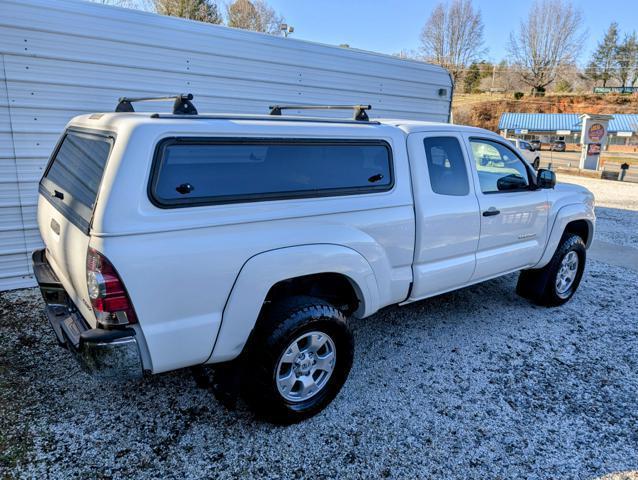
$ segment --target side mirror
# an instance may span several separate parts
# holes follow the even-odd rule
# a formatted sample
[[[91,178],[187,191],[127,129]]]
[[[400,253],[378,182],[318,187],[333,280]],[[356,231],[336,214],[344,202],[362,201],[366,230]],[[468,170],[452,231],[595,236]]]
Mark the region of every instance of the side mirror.
[[[537,183],[539,188],[554,188],[556,184],[556,176],[554,172],[550,170],[544,169],[539,169],[537,173]]]
[[[500,178],[497,181],[497,191],[507,191],[523,189],[527,187],[527,182],[523,177],[514,174],[510,174]]]

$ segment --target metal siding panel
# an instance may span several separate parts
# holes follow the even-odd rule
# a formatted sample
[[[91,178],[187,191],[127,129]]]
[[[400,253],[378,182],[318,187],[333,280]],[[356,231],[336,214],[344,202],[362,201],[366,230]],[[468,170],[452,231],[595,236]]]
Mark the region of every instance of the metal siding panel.
[[[11,133],[0,133],[0,159],[10,159],[14,162],[14,154]]]
[[[28,55],[41,54],[29,31],[38,31],[83,37],[87,40],[81,43],[61,44],[49,43],[44,46],[55,53],[55,58],[76,55],[95,41],[120,42],[126,44],[125,56],[115,58],[115,64],[122,64],[128,58],[145,61],[132,54],[138,50],[150,46],[160,47],[165,52],[177,52],[183,62],[176,64],[186,69],[186,61],[191,54],[211,54],[257,61],[262,65],[269,62],[281,65],[304,65],[340,71],[345,63],[352,67],[347,70],[359,72],[363,75],[373,73],[382,78],[403,79],[416,76],[426,72],[434,79],[435,84],[449,83],[448,74],[442,68],[420,62],[413,62],[386,55],[341,48],[293,39],[284,38],[142,12],[106,7],[85,2],[59,0],[54,3],[44,0],[4,0],[6,13],[0,21],[5,27],[21,29],[17,42],[13,43],[15,53],[23,54],[26,47]],[[116,44],[99,44],[102,48],[100,54],[108,57]],[[167,63],[161,56],[157,65]]]
[[[9,111],[7,107],[0,106],[0,133],[11,133],[11,123],[9,119]],[[0,88],[5,89],[4,80],[0,78]],[[2,97],[6,99],[6,95],[0,95]]]
[[[26,276],[15,276],[7,278],[0,278],[0,291],[11,290],[16,289],[27,288],[37,286],[33,276],[28,275]]]
[[[33,229],[38,227],[35,221],[36,215],[36,206],[25,206],[21,208],[18,206],[6,206],[4,207],[0,206],[0,231],[15,230],[19,230],[23,229],[23,225],[22,216],[32,218],[32,222],[25,224],[26,228],[29,228]]]
[[[0,245],[2,245],[2,256],[18,254],[24,254],[25,246],[25,232],[21,229],[17,230],[0,231]]]
[[[0,231],[15,230],[19,230],[23,228],[21,212],[19,207],[4,207],[0,206]]]
[[[40,132],[59,132],[71,117],[78,114],[113,110],[117,98],[124,93],[130,96],[140,96],[166,93],[168,89],[154,90],[151,85],[145,90],[126,88],[113,88],[83,87],[76,85],[37,85],[22,82],[11,84],[12,97],[21,104],[23,108],[13,108],[16,131],[28,132],[37,127]],[[302,88],[295,96],[281,94],[277,97],[271,92],[262,95],[260,99],[249,99],[230,95],[237,95],[237,91],[226,91],[226,96],[214,96],[194,81],[189,89],[196,97],[196,106],[201,111],[211,111],[227,113],[267,113],[267,105],[278,102],[294,103],[326,101],[325,94],[316,95],[314,90]],[[412,116],[425,116],[426,109],[438,117],[447,116],[448,102],[424,102],[420,104],[402,97],[396,97],[388,107],[385,106],[386,98],[366,95],[365,97],[340,95],[335,92],[329,97],[334,101],[362,103],[362,98],[370,100],[374,107],[374,116],[407,116],[410,111]],[[139,111],[155,111],[167,107],[160,104],[141,104],[134,107]],[[82,97],[82,107],[75,110],[68,110],[70,96]],[[43,95],[43,88],[49,97],[45,103],[38,99]],[[35,91],[37,96],[30,95],[30,91]]]
[[[11,107],[12,116],[11,121],[14,132],[25,133],[50,133],[58,135],[64,127],[70,118],[81,113],[93,113],[94,110],[89,112],[86,108],[76,110],[60,109],[29,108],[21,107]]]
[[[112,110],[117,98],[124,93],[128,95],[148,95],[187,91],[195,94],[198,109],[220,111],[220,103],[224,102],[227,113],[247,113],[266,112],[268,105],[275,102],[288,103],[372,103],[375,108],[373,113],[440,121],[445,120],[449,106],[447,100],[438,97],[433,86],[429,86],[429,96],[425,97],[426,87],[421,86],[421,97],[417,97],[418,86],[406,83],[402,88],[397,88],[397,82],[384,86],[378,82],[372,84],[361,77],[336,82],[327,77],[321,86],[269,82],[215,77],[210,74],[198,75],[192,72],[185,73],[166,71],[160,72],[131,67],[78,63],[40,58],[20,57],[8,55],[6,59],[7,74],[10,79],[10,90],[13,101],[24,107],[54,108],[47,103],[53,100],[65,101],[68,109],[69,95],[77,98],[80,93],[77,88],[109,89],[102,98],[103,103],[96,104],[92,111],[85,105],[75,114],[96,111]],[[50,85],[54,85],[56,93],[68,86],[66,97],[62,94],[52,99],[47,94]],[[148,112],[157,109],[157,105],[144,106]],[[47,78],[47,84],[38,84],[38,79]],[[270,77],[270,72],[264,71],[263,76]],[[35,122],[34,117],[29,117],[29,121]],[[73,70],[73,75],[69,76],[67,72]],[[135,91],[131,91],[131,85],[135,85]],[[14,116],[21,111],[16,109]]]
[[[19,164],[17,164],[17,172],[15,162],[13,158],[0,158],[0,184],[7,183],[15,183],[16,181],[25,182],[35,182],[39,181],[44,164],[41,159],[30,159],[26,158],[21,160]]]
[[[38,183],[42,175],[48,161],[48,158],[21,158],[17,166],[18,181],[23,182]],[[37,184],[36,186],[33,188],[37,188]]]
[[[26,251],[27,246],[24,228],[24,208],[21,204],[20,197],[20,185],[18,181],[17,165],[13,147],[13,139],[11,133],[11,123],[5,74],[5,56],[0,53],[0,291],[11,288],[16,288],[33,285],[33,281]]]
[[[21,158],[40,158],[44,159],[48,158],[60,136],[61,131],[58,133],[49,133],[33,132],[25,133],[17,132],[13,134],[16,156],[19,162]]]
[[[36,227],[34,228],[25,229],[24,233],[27,250],[30,252],[32,252],[37,249],[44,248],[44,245],[39,233],[39,229]]]
[[[5,27],[0,33],[0,40],[7,55],[19,56],[26,59],[35,58],[53,58],[70,62],[132,67],[138,69],[184,74],[207,75],[227,80],[252,80],[263,84],[278,83],[294,86],[300,84],[319,86],[327,79],[333,84],[343,82],[343,88],[356,89],[367,84],[366,90],[379,91],[388,79],[393,79],[385,86],[392,88],[401,85],[412,89],[416,97],[420,97],[428,80],[424,75],[431,76],[431,86],[436,87],[450,82],[438,72],[417,70],[413,68],[390,75],[387,68],[380,69],[378,62],[359,65],[348,62],[348,70],[342,65],[335,69],[334,56],[330,56],[327,68],[304,57],[293,63],[288,50],[285,60],[271,60],[270,55],[254,57],[229,56],[226,50],[221,51],[217,48],[207,54],[199,50],[191,52],[171,46],[157,46],[135,45],[135,57],[131,56],[131,46],[127,37],[116,42],[97,38],[81,43],[67,32],[63,34],[35,31],[28,31],[29,55],[25,56],[23,49],[24,44],[19,35],[26,36],[23,29]],[[99,63],[95,57],[95,51],[100,51]],[[263,75],[264,70],[268,71],[268,76]],[[268,47],[267,55],[273,50]],[[364,67],[359,70],[351,67]],[[27,70],[28,62],[23,67]],[[294,40],[287,39],[288,44]]]
[[[120,95],[141,96],[187,92],[194,93],[197,110],[228,113],[266,113],[268,105],[275,103],[371,103],[373,116],[438,121],[448,121],[452,87],[449,74],[440,67],[379,54],[284,38],[75,0],[0,0],[0,51],[7,74],[0,79],[0,236],[0,290],[30,284],[28,253],[41,245],[36,226],[37,183],[51,151],[68,120],[78,114],[113,110]],[[168,107],[144,103],[135,109],[142,111],[167,111]],[[437,95],[440,88],[448,89],[444,98]]]
[[[19,189],[19,197],[20,205],[24,207],[27,206],[37,206],[38,196],[38,181],[33,182],[17,182]],[[26,224],[27,219],[23,214],[23,220]]]
[[[0,184],[0,207],[16,206],[18,207],[20,206],[19,199],[18,182],[14,181],[2,181]],[[0,254],[1,252],[1,243],[0,245]]]
[[[0,254],[0,288],[4,287],[5,283],[9,283],[18,279],[25,279],[31,274],[27,264],[26,256],[22,253],[8,253],[6,254]]]

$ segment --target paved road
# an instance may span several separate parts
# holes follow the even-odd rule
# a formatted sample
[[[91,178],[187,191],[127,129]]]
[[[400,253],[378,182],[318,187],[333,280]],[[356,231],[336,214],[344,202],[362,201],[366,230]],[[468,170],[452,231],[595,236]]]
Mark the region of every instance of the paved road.
[[[541,151],[541,167],[546,167],[550,163],[552,163],[553,167],[578,167],[579,163],[580,153],[578,152],[561,152]]]
[[[540,152],[541,156],[541,166],[545,167],[548,163],[552,163],[554,167],[560,166],[563,167],[579,167],[580,152],[574,152],[570,151],[566,152],[555,152],[544,150]],[[614,152],[605,152],[603,157],[609,157],[607,161],[613,161],[615,157],[624,158],[631,157],[636,159],[638,163],[638,154],[634,153]]]
[[[600,240],[595,240],[587,253],[592,259],[609,264],[638,271],[638,249],[628,246],[620,245]]]

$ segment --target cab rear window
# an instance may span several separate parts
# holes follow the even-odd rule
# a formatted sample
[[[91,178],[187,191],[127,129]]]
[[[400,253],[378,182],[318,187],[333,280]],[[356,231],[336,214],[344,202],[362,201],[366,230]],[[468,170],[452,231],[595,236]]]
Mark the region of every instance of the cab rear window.
[[[381,191],[390,189],[393,183],[391,152],[389,145],[385,141],[296,140],[292,139],[276,140],[233,139],[229,140],[176,139],[172,138],[161,142],[157,149],[150,192],[153,202],[162,207],[267,200],[301,197],[346,195]]]
[[[40,184],[40,191],[66,218],[84,231],[88,231],[104,170],[113,142],[112,136],[86,133],[68,130],[58,146]]]

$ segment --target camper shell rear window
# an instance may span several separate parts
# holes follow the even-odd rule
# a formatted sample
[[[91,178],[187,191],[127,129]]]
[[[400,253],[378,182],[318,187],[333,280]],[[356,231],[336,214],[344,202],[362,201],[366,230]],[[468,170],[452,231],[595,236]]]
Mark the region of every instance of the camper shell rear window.
[[[348,195],[370,193],[390,190],[393,185],[392,152],[389,144],[382,140],[244,139],[168,138],[160,142],[156,149],[151,180],[149,184],[149,196],[154,204],[163,208],[310,197]]]
[[[107,161],[114,142],[114,133],[69,129],[65,133],[56,147],[39,186],[40,193],[59,211],[72,223],[86,233],[88,233],[99,189]]]

